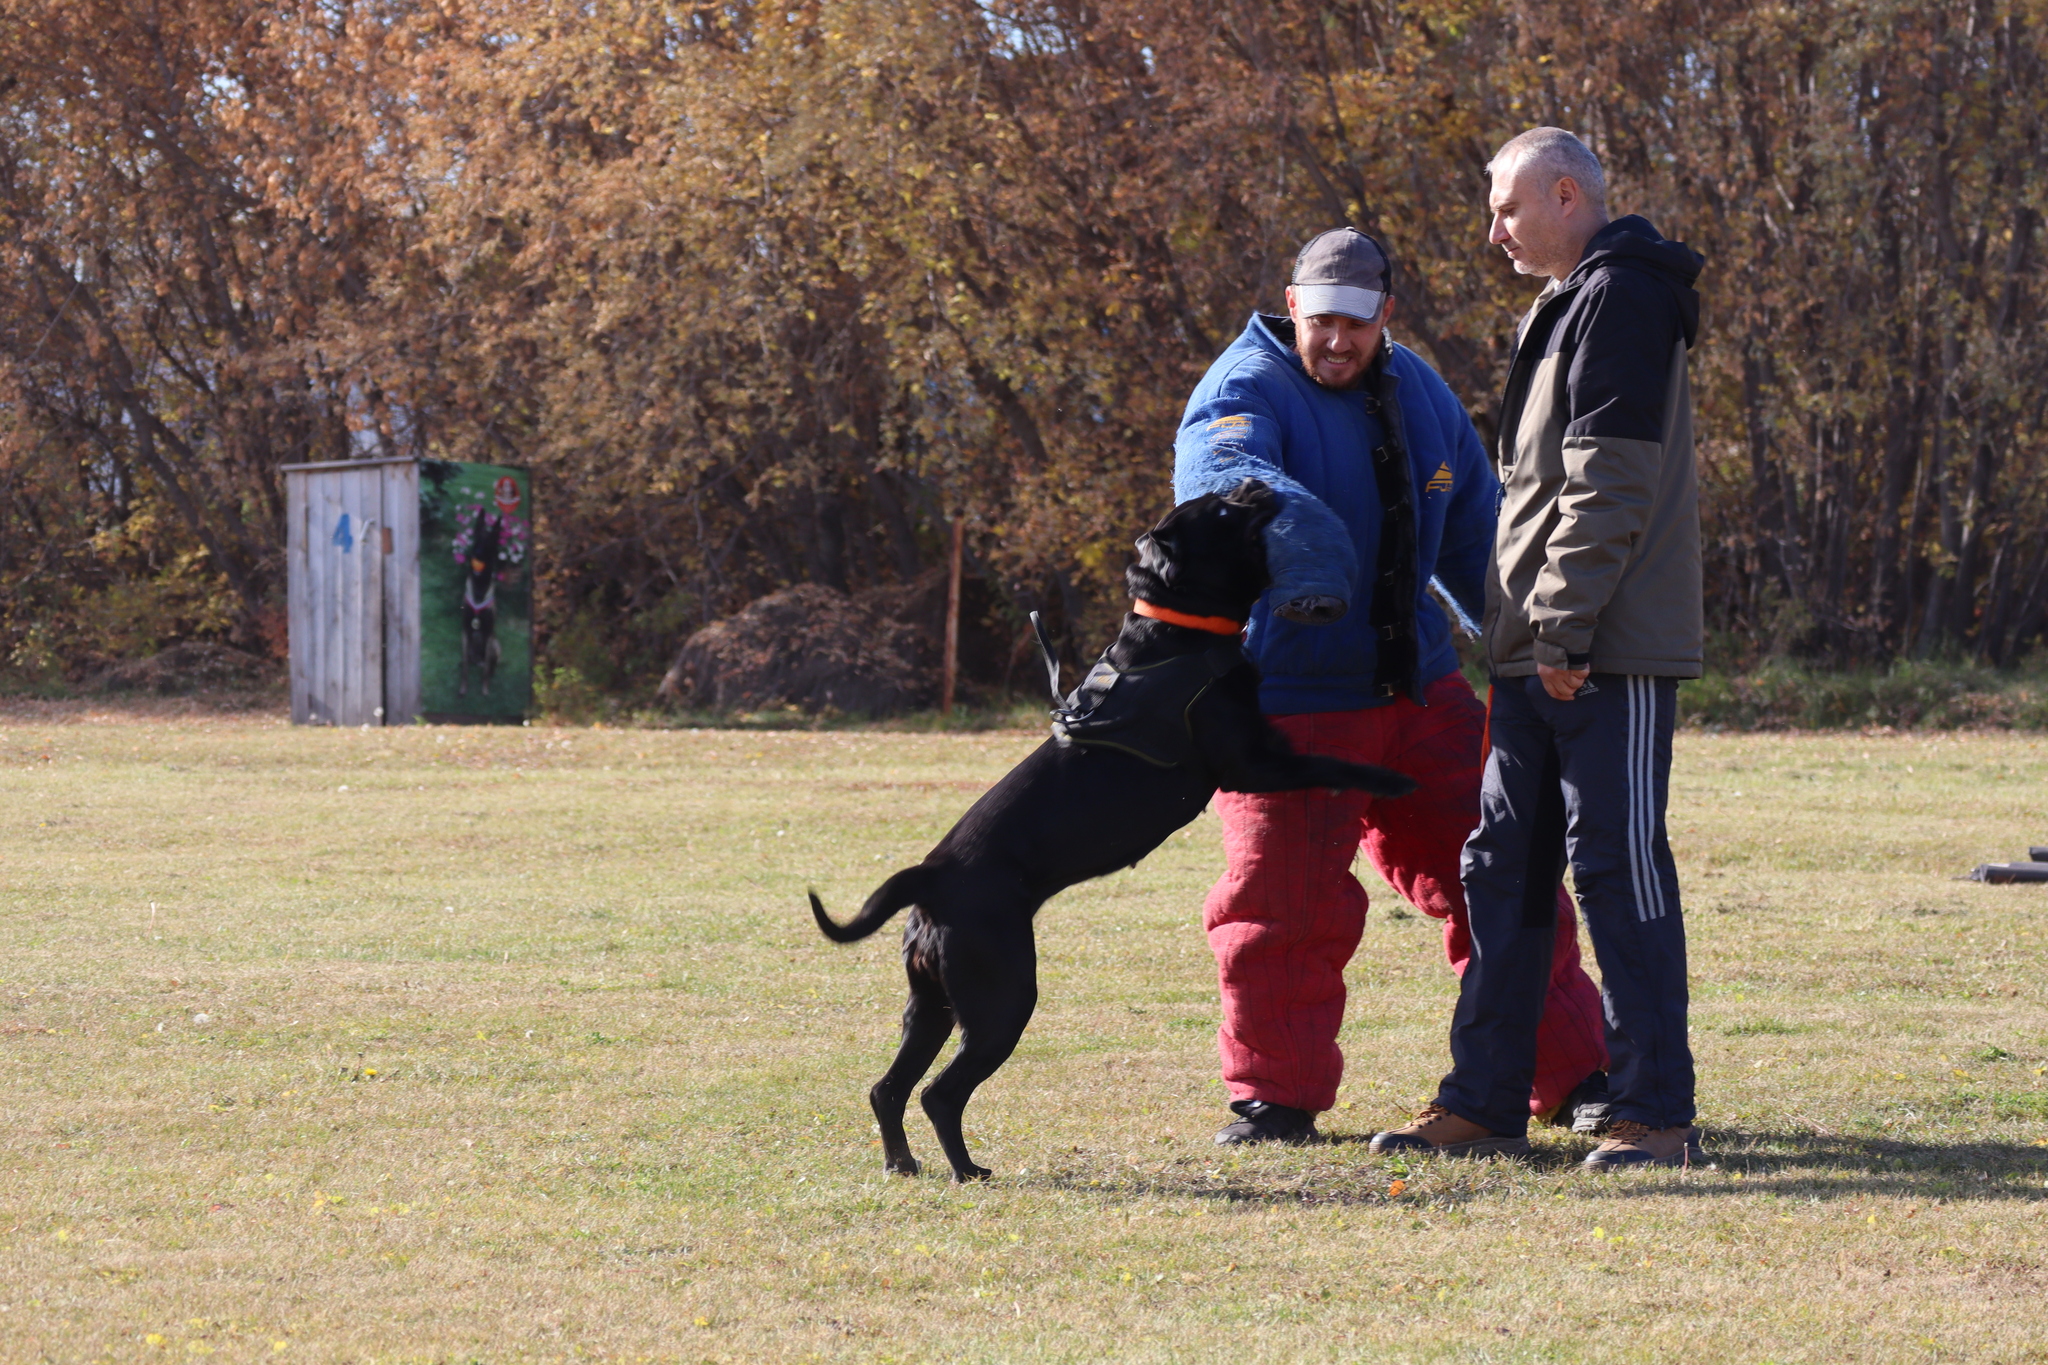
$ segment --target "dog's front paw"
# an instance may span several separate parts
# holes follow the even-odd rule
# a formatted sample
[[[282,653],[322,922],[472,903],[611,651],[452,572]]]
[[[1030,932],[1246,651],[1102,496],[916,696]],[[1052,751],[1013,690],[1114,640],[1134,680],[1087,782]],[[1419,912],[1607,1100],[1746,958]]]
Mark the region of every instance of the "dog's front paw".
[[[964,1168],[956,1168],[954,1172],[954,1182],[963,1184],[978,1181],[985,1181],[991,1179],[993,1174],[991,1170],[977,1165],[970,1165]]]
[[[913,1157],[906,1156],[900,1159],[886,1161],[886,1169],[892,1174],[907,1177],[917,1177],[921,1171],[920,1163]]]

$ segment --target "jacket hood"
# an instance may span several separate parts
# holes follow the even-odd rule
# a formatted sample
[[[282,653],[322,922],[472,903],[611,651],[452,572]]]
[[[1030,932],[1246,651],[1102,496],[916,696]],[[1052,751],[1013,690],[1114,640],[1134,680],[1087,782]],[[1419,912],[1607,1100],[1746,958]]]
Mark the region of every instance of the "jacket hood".
[[[1696,341],[1699,315],[1699,297],[1693,286],[1704,264],[1704,257],[1684,244],[1664,238],[1650,222],[1639,215],[1628,215],[1610,222],[1593,236],[1581,261],[1564,282],[1564,288],[1582,284],[1594,271],[1604,268],[1629,268],[1656,276],[1669,288],[1680,307],[1687,347]]]
[[[1269,314],[1255,312],[1247,330],[1256,334],[1266,349],[1276,351],[1290,356],[1294,356],[1295,328],[1291,316],[1284,314]]]

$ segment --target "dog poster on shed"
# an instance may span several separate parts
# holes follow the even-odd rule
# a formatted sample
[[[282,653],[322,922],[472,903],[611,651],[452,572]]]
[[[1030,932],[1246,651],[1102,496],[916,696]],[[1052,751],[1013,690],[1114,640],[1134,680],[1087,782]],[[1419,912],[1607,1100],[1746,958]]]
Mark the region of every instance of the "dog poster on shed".
[[[530,475],[523,468],[423,460],[420,467],[421,709],[429,721],[515,721],[525,717],[531,702],[532,642],[532,557]]]

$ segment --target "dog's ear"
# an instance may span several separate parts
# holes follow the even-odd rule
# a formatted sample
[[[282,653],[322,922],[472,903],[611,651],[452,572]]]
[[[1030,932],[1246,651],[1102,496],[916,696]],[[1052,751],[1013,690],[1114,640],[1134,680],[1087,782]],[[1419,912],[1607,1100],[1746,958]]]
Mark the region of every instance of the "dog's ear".
[[[1162,582],[1171,581],[1177,547],[1174,527],[1162,525],[1154,528],[1138,538],[1135,544],[1138,555],[1138,566]]]
[[[1171,592],[1178,562],[1178,528],[1174,516],[1170,515],[1138,538],[1135,544],[1138,556],[1137,562],[1128,566],[1125,575],[1127,589],[1132,596],[1143,600],[1154,601]]]

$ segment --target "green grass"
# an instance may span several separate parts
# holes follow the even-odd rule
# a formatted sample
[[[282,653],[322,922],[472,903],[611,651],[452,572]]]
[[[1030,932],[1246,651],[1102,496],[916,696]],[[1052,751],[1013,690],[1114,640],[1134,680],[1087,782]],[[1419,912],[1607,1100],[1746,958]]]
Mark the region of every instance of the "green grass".
[[[1762,1018],[1732,1023],[1721,1031],[1730,1036],[1788,1035],[1804,1032],[1803,1026],[1789,1023],[1777,1018]]]
[[[272,718],[37,706],[0,713],[0,1099],[0,1359],[449,1361],[2016,1361],[2048,1359],[2048,891],[1952,880],[2047,835],[2048,741],[2022,736],[1680,736],[1671,828],[1687,897],[1708,1169],[1593,1178],[1572,1169],[1586,1142],[1546,1130],[1528,1163],[1379,1161],[1361,1141],[1426,1098],[1441,1070],[1452,987],[1433,920],[1392,915],[1384,887],[1351,972],[1347,1080],[1325,1146],[1225,1155],[1207,1137],[1226,1117],[1214,1066],[1214,971],[1196,920],[1221,856],[1210,816],[1137,869],[1069,892],[1040,916],[1043,1005],[1021,1049],[968,1111],[973,1150],[999,1177],[984,1187],[884,1177],[862,1094],[888,1059],[903,989],[892,934],[839,949],[808,925],[806,885],[845,915],[885,872],[914,859],[1036,735],[527,729],[294,730]]]

